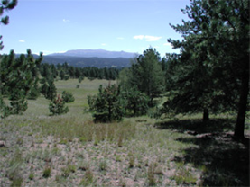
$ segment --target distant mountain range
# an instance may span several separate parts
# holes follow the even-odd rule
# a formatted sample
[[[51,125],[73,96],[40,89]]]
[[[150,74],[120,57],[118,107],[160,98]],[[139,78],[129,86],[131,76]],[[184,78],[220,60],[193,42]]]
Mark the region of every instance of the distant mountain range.
[[[60,63],[61,64],[62,64],[66,62],[70,65],[68,66],[81,67],[118,67],[116,68],[125,67],[130,67],[131,63],[131,62],[137,55],[136,53],[132,53],[123,51],[109,51],[102,49],[77,49],[75,50],[69,50],[63,53],[55,53],[47,55],[43,55],[43,59],[42,63],[47,63],[56,65]],[[38,58],[39,56],[34,54],[33,56],[34,58]],[[20,54],[16,54],[16,58],[20,56]]]
[[[122,51],[110,51],[102,49],[76,49],[74,50],[69,50],[63,53],[55,53],[47,55],[47,56],[60,57],[64,56],[71,57],[91,58],[133,58],[137,55],[134,53]]]

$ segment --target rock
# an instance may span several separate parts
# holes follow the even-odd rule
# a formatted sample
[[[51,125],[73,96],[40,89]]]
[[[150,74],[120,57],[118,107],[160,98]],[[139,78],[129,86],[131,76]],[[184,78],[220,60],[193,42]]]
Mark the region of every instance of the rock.
[[[0,141],[0,147],[5,147],[5,141],[1,140]]]

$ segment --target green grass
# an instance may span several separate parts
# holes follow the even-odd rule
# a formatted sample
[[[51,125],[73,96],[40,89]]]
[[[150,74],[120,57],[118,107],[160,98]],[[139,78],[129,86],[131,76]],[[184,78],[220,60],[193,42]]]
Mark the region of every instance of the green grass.
[[[46,185],[51,186],[88,186],[136,186],[140,185],[171,186],[185,185],[194,186],[232,185],[237,186],[247,185],[249,169],[247,165],[249,153],[243,145],[233,141],[222,134],[233,130],[234,116],[226,113],[215,116],[211,115],[212,120],[206,124],[200,121],[202,114],[188,115],[184,116],[180,115],[174,120],[156,120],[145,116],[133,118],[126,118],[120,122],[104,123],[94,123],[91,115],[88,111],[87,96],[97,93],[99,85],[108,85],[110,81],[102,80],[90,81],[86,79],[79,84],[78,80],[56,81],[58,94],[65,90],[74,94],[75,102],[65,104],[69,107],[69,113],[58,116],[50,116],[49,107],[49,101],[40,96],[36,101],[28,101],[28,110],[22,115],[12,116],[0,121],[0,138],[8,146],[0,148],[0,168],[5,168],[0,171],[0,184],[38,186]],[[189,134],[188,131],[196,131],[200,134],[206,134],[212,131],[223,135],[222,137],[216,136],[200,138]],[[236,159],[241,155],[239,161]],[[116,83],[111,80],[111,84]],[[81,85],[77,89],[76,85]],[[246,123],[249,124],[249,118]]]

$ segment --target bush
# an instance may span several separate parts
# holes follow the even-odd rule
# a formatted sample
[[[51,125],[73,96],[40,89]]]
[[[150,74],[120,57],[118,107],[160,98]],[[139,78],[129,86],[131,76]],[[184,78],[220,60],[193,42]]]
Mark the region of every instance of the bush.
[[[74,102],[75,100],[75,99],[72,93],[71,93],[64,91],[62,93],[62,98],[64,102]]]
[[[66,113],[70,110],[69,109],[66,105],[65,107],[65,103],[64,101],[60,96],[60,95],[59,93],[57,99],[55,99],[50,103],[49,107],[50,111],[52,114],[53,115],[59,115],[65,113]]]
[[[51,176],[51,168],[50,167],[46,167],[43,171],[42,177],[43,176],[45,178],[47,178]]]

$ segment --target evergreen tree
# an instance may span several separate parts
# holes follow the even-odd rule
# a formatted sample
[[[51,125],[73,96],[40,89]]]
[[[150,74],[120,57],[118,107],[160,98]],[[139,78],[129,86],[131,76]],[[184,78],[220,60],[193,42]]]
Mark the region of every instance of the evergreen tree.
[[[39,58],[35,60],[32,55],[31,50],[27,50],[27,58],[22,54],[19,58],[15,59],[14,50],[11,50],[10,55],[2,57],[1,64],[0,72],[1,84],[0,83],[1,91],[1,97],[4,95],[8,96],[10,102],[10,106],[2,105],[2,111],[6,111],[8,110],[10,114],[19,114],[27,109],[27,103],[26,98],[32,88],[35,87],[39,78],[38,68],[41,63],[42,59],[42,52]],[[3,102],[3,99],[0,100]]]
[[[169,40],[175,48],[181,48],[181,56],[177,70],[179,78],[175,81],[179,87],[177,94],[172,99],[172,106],[181,111],[196,108],[203,108],[205,112],[209,109],[215,112],[223,110],[237,110],[238,112],[235,133],[235,137],[244,138],[245,115],[249,90],[249,0],[237,0],[233,1],[225,0],[191,0],[190,6],[181,12],[188,14],[190,21],[183,21],[183,24],[171,27],[182,34],[184,40]]]
[[[9,23],[9,16],[5,15],[7,16],[2,17],[5,12],[10,10],[14,9],[14,8],[17,4],[17,0],[11,0],[13,1],[6,0],[2,0],[0,4],[0,24],[2,23],[6,25],[7,24]],[[2,39],[2,35],[0,35],[0,50],[2,50],[4,46],[3,47],[3,42],[1,41]]]
[[[94,109],[93,117],[95,118],[95,121],[99,121],[106,122],[114,120],[121,120],[123,116],[124,112],[124,110],[121,103],[121,98],[119,97],[120,93],[120,87],[115,85],[108,85],[104,90],[100,85],[97,96],[92,97],[88,96],[88,101],[90,108],[90,109]]]
[[[62,70],[60,70],[60,79],[63,80],[65,79],[65,72]]]
[[[72,93],[65,91],[63,91],[62,94],[62,98],[64,102],[74,102],[75,100],[75,99]]]
[[[161,58],[159,53],[154,49],[151,48],[144,51],[144,55],[140,55],[132,65],[130,69],[129,70],[129,75],[127,79],[128,83],[120,83],[123,84],[127,84],[132,88],[134,88],[146,94],[150,99],[150,105],[153,106],[153,99],[163,93],[164,87],[164,76],[161,65]]]
[[[81,83],[84,79],[84,77],[83,76],[79,76],[79,83]]]
[[[49,107],[50,111],[52,114],[53,115],[59,115],[65,113],[66,113],[70,110],[69,109],[66,105],[65,107],[65,102],[60,96],[60,94],[58,94],[57,99],[55,96],[53,99],[50,103]]]
[[[51,101],[55,100],[54,99],[57,95],[57,90],[55,85],[54,84],[53,79],[49,79],[43,78],[41,81],[42,86],[41,87],[41,92],[44,96],[47,99]]]
[[[36,79],[34,82],[34,83],[31,88],[28,94],[27,99],[34,100],[36,100],[40,95],[40,88],[38,84],[39,83],[39,79]]]
[[[121,95],[123,102],[123,104],[125,108],[125,110],[128,110],[129,112],[133,112],[133,116],[137,116],[141,115],[146,114],[146,113],[148,109],[148,105],[149,99],[147,95],[137,90],[133,89],[128,89],[130,90],[123,91],[122,95]]]

